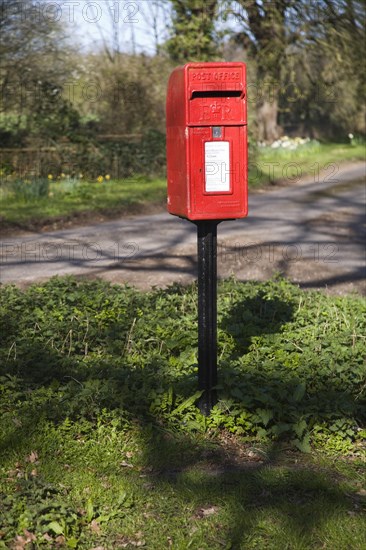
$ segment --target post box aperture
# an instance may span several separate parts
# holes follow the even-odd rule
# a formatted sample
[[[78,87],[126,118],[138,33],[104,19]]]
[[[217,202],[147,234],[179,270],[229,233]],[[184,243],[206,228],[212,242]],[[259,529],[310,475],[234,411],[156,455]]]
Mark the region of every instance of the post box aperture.
[[[227,219],[241,218],[247,216],[247,117],[246,94],[246,68],[244,63],[189,63],[174,70],[169,79],[167,101],[167,168],[168,190],[168,211],[172,214],[192,220]]]

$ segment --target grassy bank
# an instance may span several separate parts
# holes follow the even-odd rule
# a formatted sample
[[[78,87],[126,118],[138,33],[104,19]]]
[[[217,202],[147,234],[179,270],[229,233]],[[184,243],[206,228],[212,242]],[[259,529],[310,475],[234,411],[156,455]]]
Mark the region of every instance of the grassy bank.
[[[337,174],[341,163],[359,160],[366,161],[366,151],[365,144],[350,145],[338,144],[320,144],[317,142],[310,142],[293,150],[281,147],[276,148],[266,147],[260,149],[255,165],[250,165],[249,180],[252,188],[258,186],[279,181],[283,181],[290,184],[295,182],[304,176],[310,176],[314,182],[337,180]]]
[[[79,178],[62,177],[51,174],[49,180],[37,180],[28,179],[3,181],[0,190],[1,198],[0,222],[4,228],[37,229],[56,222],[60,225],[69,221],[92,223],[99,215],[107,219],[122,215],[147,213],[165,208],[166,196],[166,179],[149,178],[138,176],[123,180],[111,180],[101,176],[98,181],[85,181]],[[316,142],[311,142],[303,146],[299,146],[296,150],[265,148],[261,148],[255,161],[249,164],[249,183],[251,188],[259,187],[278,180],[283,180],[292,183],[299,180],[303,175],[311,175],[315,181],[328,180],[336,178],[339,165],[342,161],[365,160],[365,149],[363,145],[321,145]]]
[[[4,185],[0,213],[3,223],[24,228],[41,227],[54,221],[85,219],[92,224],[97,214],[110,218],[120,215],[136,214],[150,212],[155,208],[162,208],[166,200],[166,179],[153,179],[140,176],[125,180],[120,180],[86,181],[78,179],[70,179],[66,177],[60,180],[52,181],[36,180],[33,184],[32,180],[25,180],[18,185],[18,191],[13,193],[12,186]],[[46,192],[39,193],[38,188],[42,186],[48,188]]]
[[[197,307],[196,288],[175,286],[146,293],[97,281],[81,283],[67,277],[22,290],[10,286],[2,288],[2,344],[0,352],[0,404],[0,549],[28,543],[27,548],[114,548],[237,549],[278,548],[301,549],[328,548],[333,550],[365,548],[366,534],[363,512],[365,497],[364,477],[365,329],[365,302],[359,297],[331,297],[315,292],[305,293],[284,280],[244,284],[231,280],[219,284],[219,403],[207,419],[195,407],[197,381],[196,330]]]

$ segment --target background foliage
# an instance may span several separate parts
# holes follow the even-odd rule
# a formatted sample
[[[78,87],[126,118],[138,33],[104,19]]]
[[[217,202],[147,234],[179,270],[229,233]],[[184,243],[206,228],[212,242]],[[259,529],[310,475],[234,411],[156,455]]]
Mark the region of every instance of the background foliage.
[[[357,0],[298,1],[196,0],[154,0],[138,15],[146,17],[155,36],[155,55],[141,52],[126,53],[119,42],[122,22],[110,19],[110,29],[93,29],[102,36],[102,46],[81,54],[70,39],[72,28],[65,23],[42,16],[41,3],[30,0],[1,0],[0,20],[2,64],[0,70],[0,137],[3,148],[20,147],[38,149],[42,146],[61,147],[65,141],[74,146],[76,152],[72,160],[74,172],[86,172],[91,164],[91,173],[107,171],[103,163],[119,163],[121,175],[137,168],[151,174],[164,173],[165,94],[169,74],[176,65],[187,61],[230,60],[246,61],[248,65],[248,99],[251,141],[262,140],[270,142],[283,133],[342,141],[348,141],[348,134],[365,135],[365,78],[363,68],[365,53],[365,4]],[[19,170],[10,154],[3,150],[1,163],[11,170]],[[165,23],[165,32],[160,39],[157,29],[157,18]],[[113,9],[112,1],[103,2],[104,9]],[[38,172],[44,175],[44,166],[39,165]]]

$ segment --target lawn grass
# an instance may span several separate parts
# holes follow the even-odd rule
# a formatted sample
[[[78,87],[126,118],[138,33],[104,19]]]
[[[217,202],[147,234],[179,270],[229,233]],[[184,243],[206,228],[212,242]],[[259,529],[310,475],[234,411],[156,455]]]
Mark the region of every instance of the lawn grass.
[[[5,190],[1,203],[1,215],[4,221],[16,224],[23,225],[44,221],[49,223],[53,219],[68,218],[86,212],[93,214],[101,213],[111,217],[121,214],[129,214],[139,213],[156,206],[162,206],[166,196],[166,181],[162,179],[138,176],[125,180],[105,180],[101,183],[78,180],[50,181],[48,195],[29,199],[17,197]]]
[[[252,188],[279,181],[283,181],[291,184],[297,181],[303,176],[311,176],[315,182],[336,180],[339,167],[342,162],[361,160],[366,161],[366,151],[365,144],[346,145],[344,144],[321,144],[317,142],[309,142],[309,143],[294,150],[280,148],[276,149],[269,147],[260,148],[256,163],[250,165],[249,180]]]
[[[98,281],[85,282],[68,277],[51,279],[48,283],[21,290],[11,286],[1,287],[2,344],[0,350],[0,548],[22,547],[31,548],[145,548],[154,549],[300,549],[363,550],[366,544],[364,467],[365,463],[365,301],[358,296],[334,297],[317,292],[304,292],[282,279],[261,283],[240,283],[233,279],[219,284],[219,402],[207,419],[194,406],[197,384],[196,285],[185,288],[178,285],[146,293]]]
[[[25,229],[38,228],[56,221],[80,220],[92,223],[96,216],[100,215],[111,218],[121,215],[143,213],[149,213],[155,209],[161,210],[165,208],[166,196],[166,178],[150,178],[142,176],[136,176],[122,180],[105,180],[101,183],[67,178],[62,180],[52,180],[49,184],[49,189],[45,196],[26,197],[12,191],[12,186],[4,182],[0,189],[1,195],[0,219],[3,226]],[[335,178],[341,161],[365,160],[365,145],[319,144],[313,141],[293,151],[283,149],[261,148],[256,159],[249,166],[249,187],[254,188],[279,180],[284,180],[290,183],[298,180],[300,176],[309,175],[313,176],[315,180]]]

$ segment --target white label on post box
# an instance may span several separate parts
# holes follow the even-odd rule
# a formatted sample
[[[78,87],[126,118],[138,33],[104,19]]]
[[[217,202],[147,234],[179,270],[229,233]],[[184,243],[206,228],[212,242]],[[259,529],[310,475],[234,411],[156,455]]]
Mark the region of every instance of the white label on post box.
[[[228,141],[213,141],[211,142],[205,142],[205,192],[230,192],[230,149]]]

